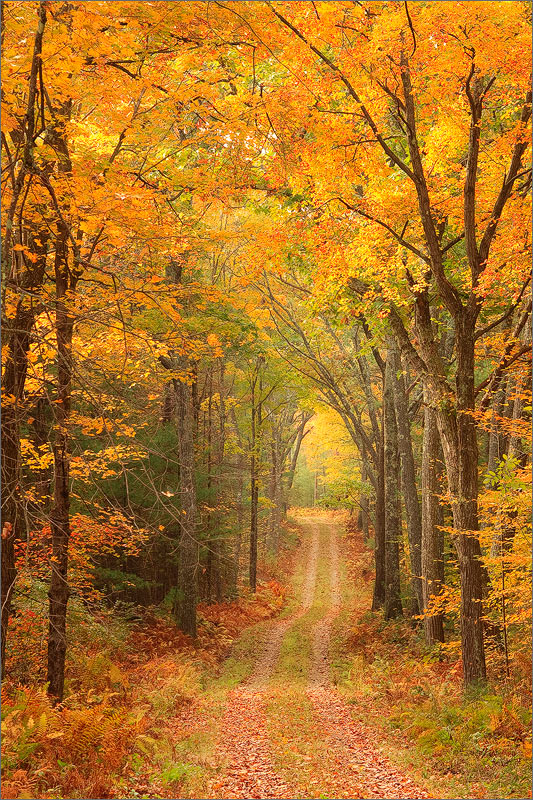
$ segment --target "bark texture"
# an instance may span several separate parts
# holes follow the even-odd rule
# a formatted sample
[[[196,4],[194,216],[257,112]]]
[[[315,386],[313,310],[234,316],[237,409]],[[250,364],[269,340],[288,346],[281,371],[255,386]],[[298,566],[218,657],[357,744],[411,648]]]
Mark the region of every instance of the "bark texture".
[[[389,352],[389,357],[393,360],[391,364],[398,438],[398,445],[401,467],[401,482],[407,529],[411,570],[411,584],[413,601],[412,608],[413,615],[419,614],[423,608],[421,547],[422,543],[422,517],[417,485],[415,463],[412,443],[407,391],[398,349],[394,342]]]
[[[180,498],[181,502],[179,560],[177,587],[178,591],[176,613],[178,625],[184,633],[196,638],[197,572],[198,560],[197,521],[197,509],[194,461],[194,444],[195,416],[192,385],[183,380],[177,383],[178,405],[178,446],[180,469]]]
[[[20,421],[30,339],[35,317],[35,303],[33,299],[42,285],[45,270],[47,243],[49,235],[47,230],[24,230],[19,202],[24,195],[25,188],[34,171],[33,153],[36,116],[37,83],[40,68],[44,33],[47,20],[46,3],[40,2],[37,12],[38,21],[34,37],[33,53],[28,81],[27,104],[22,126],[23,148],[16,175],[13,167],[13,193],[9,208],[3,210],[5,221],[5,234],[2,245],[3,286],[16,292],[24,291],[24,295],[18,299],[14,320],[2,319],[2,346],[7,343],[5,364],[2,373],[2,393],[3,397],[1,421],[2,439],[1,467],[2,501],[1,594],[1,667],[4,676],[8,627],[16,575],[14,548],[15,542],[21,536],[24,525],[24,515],[20,487]],[[13,249],[15,244],[26,245],[36,258],[33,268],[21,254]],[[16,214],[20,215],[21,223],[16,226]],[[17,228],[21,238],[16,242]]]
[[[73,288],[68,262],[68,230],[61,224],[56,240],[55,270],[56,288],[57,390],[57,398],[54,404],[54,418],[55,426],[53,447],[54,467],[54,503],[50,518],[52,542],[51,577],[48,595],[49,601],[49,621],[47,671],[48,693],[59,701],[63,699],[65,663],[67,644],[66,624],[67,620],[67,607],[70,591],[68,580],[68,550],[70,534],[70,510],[69,437],[68,426],[71,404],[72,372],[72,340],[74,319],[65,298],[68,290]]]
[[[421,555],[423,602],[423,610],[427,609],[431,596],[440,594],[444,577],[444,533],[439,528],[443,523],[443,514],[438,495],[440,491],[441,457],[440,439],[437,427],[435,412],[427,403],[424,408],[424,427],[422,457],[422,550]],[[430,644],[444,641],[443,614],[435,614],[424,618],[424,628],[426,639]]]
[[[384,452],[385,474],[385,590],[384,613],[387,620],[402,614],[400,578],[399,555],[401,536],[401,510],[399,484],[400,480],[400,464],[399,460],[397,427],[394,403],[394,359],[387,356],[383,402],[384,410]]]

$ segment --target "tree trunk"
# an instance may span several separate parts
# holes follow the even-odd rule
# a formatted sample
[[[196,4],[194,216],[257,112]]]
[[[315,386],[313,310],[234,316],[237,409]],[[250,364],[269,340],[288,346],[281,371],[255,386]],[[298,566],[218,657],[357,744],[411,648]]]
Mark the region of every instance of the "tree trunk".
[[[439,407],[437,417],[443,450],[455,532],[454,541],[458,555],[461,584],[461,636],[464,677],[465,684],[471,684],[486,678],[486,671],[482,621],[483,611],[482,605],[483,579],[481,560],[481,551],[478,534],[478,453],[476,429],[472,412],[475,407],[474,380],[474,349],[473,326],[465,312],[456,319],[456,338],[457,370],[456,374],[457,414],[442,401]]]
[[[33,323],[33,314],[24,313],[24,325],[18,325],[11,336],[8,345],[6,366],[2,384],[2,392],[4,397],[1,420],[2,424],[1,472],[2,494],[2,535],[1,558],[1,648],[2,677],[4,677],[7,634],[11,607],[11,600],[17,573],[15,565],[14,542],[20,538],[24,520],[20,488],[20,408],[27,367],[27,356],[29,348],[29,333]],[[21,316],[17,310],[16,320]],[[19,307],[23,304],[20,300]]]
[[[422,551],[421,558],[422,568],[423,610],[426,610],[431,596],[440,594],[444,577],[444,534],[438,527],[443,525],[443,515],[438,496],[440,489],[440,439],[437,427],[435,412],[427,402],[427,391],[425,393],[423,446],[422,451]],[[424,630],[427,643],[444,642],[443,614],[435,614],[424,618]]]
[[[369,501],[366,494],[362,494],[359,499],[360,508],[358,518],[358,527],[363,533],[363,537],[366,542],[369,536]],[[361,481],[363,482],[367,480],[367,469],[365,464],[363,462],[361,469]]]
[[[401,483],[406,517],[411,570],[411,582],[413,597],[413,615],[419,614],[423,608],[421,551],[422,541],[422,517],[416,481],[416,474],[412,443],[407,393],[397,346],[394,344],[389,352],[392,359],[392,372],[398,439],[398,445],[401,467]]]
[[[209,510],[213,506],[212,489],[213,482],[212,469],[212,393],[213,389],[212,382],[212,372],[209,373],[208,400],[207,423],[207,444],[205,439],[206,429],[206,415],[205,410],[203,416],[203,435],[202,450],[205,454],[206,458],[206,475],[207,503]],[[207,600],[211,601],[213,588],[215,583],[216,561],[216,545],[212,530],[213,524],[212,511],[208,510],[206,516],[206,520],[205,525],[206,529],[207,559],[206,567],[207,595]]]
[[[213,477],[214,493],[214,499],[217,509],[212,516],[216,534],[215,546],[215,595],[217,602],[221,602],[224,594],[222,567],[221,561],[226,552],[225,542],[222,538],[223,523],[222,514],[218,509],[223,499],[224,492],[223,473],[223,466],[225,449],[226,423],[226,412],[224,394],[224,373],[225,367],[223,358],[219,358],[219,397],[218,401],[219,421],[219,430],[216,438],[215,461],[215,473]]]
[[[65,664],[67,645],[67,606],[70,593],[68,582],[68,567],[70,528],[69,424],[73,373],[72,348],[74,317],[68,306],[67,292],[71,297],[75,292],[81,269],[79,247],[74,241],[65,219],[70,213],[69,197],[64,200],[63,217],[57,221],[57,234],[55,242],[55,261],[54,265],[56,301],[57,383],[57,399],[54,404],[54,420],[55,424],[53,448],[54,464],[54,500],[50,518],[52,543],[51,578],[48,595],[49,601],[49,619],[47,673],[48,693],[59,702],[63,699]],[[66,176],[72,176],[72,166],[66,136],[66,126],[71,117],[72,101],[68,98],[55,113],[54,126],[51,136],[58,159],[58,172]],[[69,265],[69,248],[72,252],[72,261]]]
[[[208,550],[207,559],[207,598],[210,602],[214,598],[220,603],[222,599],[221,550],[221,525],[220,512],[215,509],[220,501],[220,472],[223,455],[223,424],[222,420],[218,432],[213,425],[213,376],[211,371],[209,376],[207,422],[207,445],[205,449],[207,462],[206,466],[207,476],[207,499],[209,510],[215,505],[214,511],[208,510],[206,517],[207,545]],[[219,396],[220,405],[222,402],[222,387]]]
[[[178,592],[176,610],[177,622],[182,631],[192,637],[196,637],[197,573],[198,559],[196,490],[194,468],[194,446],[195,412],[193,402],[193,388],[186,381],[178,381],[177,386],[179,412],[178,423],[178,448],[180,468],[180,495],[181,503],[179,561],[177,586]]]
[[[68,550],[70,530],[69,436],[67,427],[70,415],[72,376],[72,341],[74,320],[65,300],[66,292],[74,287],[69,282],[68,255],[68,229],[61,223],[56,240],[55,271],[56,289],[57,388],[57,399],[54,405],[55,427],[53,450],[54,462],[54,504],[50,515],[52,543],[51,580],[48,594],[49,602],[48,658],[47,671],[48,693],[58,701],[63,700],[65,663],[67,645],[66,630],[67,605],[70,593],[68,582]]]
[[[385,525],[385,462],[382,430],[381,439],[376,445],[378,453],[378,465],[375,496],[374,527],[374,545],[375,577],[372,606],[372,610],[375,611],[383,607],[385,600],[385,544],[386,540]]]
[[[258,540],[258,495],[259,491],[258,470],[259,455],[258,451],[259,432],[261,424],[261,382],[259,378],[262,360],[259,356],[252,378],[251,387],[251,448],[250,471],[250,492],[251,496],[250,513],[250,549],[249,572],[249,586],[254,593],[257,587],[257,562]],[[259,400],[256,405],[256,388],[259,379]]]
[[[289,497],[294,481],[295,473],[302,442],[304,437],[306,434],[305,427],[312,415],[302,412],[302,420],[299,427],[292,454],[290,466],[282,498],[283,505],[282,512],[284,517],[286,516],[288,508]]]
[[[504,552],[510,552],[516,531],[513,521],[517,514],[516,510],[509,513],[509,522],[503,530],[495,535],[491,545],[490,557],[496,557],[501,554],[503,548]],[[513,433],[509,438],[506,458],[516,460],[516,469],[524,469],[530,456],[530,446],[528,441],[524,442],[522,437]],[[512,419],[518,421],[526,416],[530,416],[530,412],[524,410],[524,395],[531,393],[531,372],[525,380],[517,379],[513,406]]]
[[[7,336],[6,359],[2,382],[3,401],[1,418],[2,436],[1,462],[2,506],[1,588],[1,650],[2,676],[4,677],[7,634],[11,607],[11,600],[16,577],[14,546],[16,540],[21,539],[24,527],[24,513],[20,489],[20,425],[21,407],[27,370],[31,331],[34,325],[35,311],[33,298],[28,301],[24,298],[19,301],[10,334],[3,328]],[[35,290],[37,286],[29,287]]]
[[[258,536],[258,486],[255,447],[256,435],[256,411],[254,394],[252,391],[251,428],[251,441],[252,453],[250,463],[250,492],[251,496],[250,515],[250,552],[249,575],[249,586],[254,593],[257,585],[257,558]]]
[[[25,384],[30,337],[35,317],[34,296],[42,285],[44,275],[49,234],[46,229],[28,234],[29,241],[16,240],[17,234],[26,224],[19,201],[24,195],[25,186],[34,169],[33,156],[35,141],[37,86],[45,27],[47,19],[47,8],[45,2],[40,2],[37,10],[38,22],[34,37],[34,48],[28,82],[26,113],[22,116],[19,130],[24,146],[17,164],[11,168],[17,171],[9,207],[4,209],[5,234],[2,245],[2,259],[4,290],[16,293],[23,289],[28,293],[18,298],[16,313],[12,325],[3,318],[2,333],[2,346],[7,341],[6,358],[2,376],[2,412],[1,419],[2,441],[1,464],[2,503],[1,590],[1,670],[4,678],[7,636],[12,597],[16,578],[14,544],[21,534],[24,517],[20,488],[20,408]],[[26,245],[37,258],[34,266],[28,269],[28,260],[12,248],[15,244]],[[19,215],[19,223],[15,224],[15,217]]]
[[[399,559],[399,551],[401,536],[401,511],[399,487],[400,475],[400,467],[398,451],[397,425],[394,404],[394,359],[388,356],[385,371],[385,380],[383,401],[384,413],[384,450],[385,472],[385,592],[384,613],[387,620],[402,614]]]
[[[281,515],[279,492],[279,443],[278,438],[280,434],[278,430],[272,431],[271,452],[271,457],[269,483],[269,499],[271,504],[269,518],[269,526],[268,545],[271,552],[275,553],[277,550],[279,531],[279,526]]]
[[[366,357],[359,353],[357,360],[371,424],[374,442],[375,486],[374,533],[374,548],[375,576],[372,606],[373,612],[383,607],[385,600],[385,474],[383,406],[381,410],[381,426],[378,417],[377,402],[372,390],[372,385],[369,366]],[[384,392],[384,366],[383,361],[377,349],[373,348],[374,359],[380,371]],[[358,338],[357,331],[354,331],[354,343],[358,348]],[[365,453],[366,457],[370,457],[370,453]]]
[[[233,555],[233,566],[231,579],[232,587],[232,591],[237,595],[240,573],[240,563],[245,516],[244,517],[245,494],[245,482],[244,478],[246,470],[246,458],[244,452],[244,446],[238,425],[234,408],[230,408],[230,413],[232,420],[236,437],[239,447],[239,454],[237,458],[236,468],[238,491],[238,498],[236,514],[237,534]]]
[[[487,471],[491,472],[496,470],[499,462],[503,455],[504,438],[500,431],[500,426],[499,417],[503,416],[506,392],[506,385],[504,381],[493,397],[491,404],[491,427],[488,436],[487,465]]]
[[[486,673],[482,618],[483,614],[482,600],[483,584],[480,544],[478,534],[478,452],[476,426],[471,412],[475,407],[474,380],[474,349],[473,336],[467,326],[462,342],[457,342],[458,455],[459,459],[458,493],[452,501],[452,511],[454,515],[454,526],[458,532],[458,550],[461,575],[461,627],[464,676],[467,684],[486,679]]]

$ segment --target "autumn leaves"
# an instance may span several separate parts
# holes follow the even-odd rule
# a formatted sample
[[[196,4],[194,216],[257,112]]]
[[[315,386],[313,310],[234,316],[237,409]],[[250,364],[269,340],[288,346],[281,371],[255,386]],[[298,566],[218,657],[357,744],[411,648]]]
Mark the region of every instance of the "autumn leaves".
[[[4,540],[3,649],[16,570],[14,543],[36,529],[51,529],[52,574],[49,682],[55,696],[62,696],[70,518],[76,512],[104,521],[117,510],[134,530],[159,531],[165,569],[155,568],[151,579],[170,593],[179,624],[194,635],[196,593],[220,597],[237,583],[245,549],[253,588],[262,541],[274,552],[306,423],[314,408],[326,405],[337,413],[360,455],[354,475],[376,537],[376,606],[392,617],[402,611],[399,563],[402,513],[407,525],[408,571],[419,613],[442,588],[444,551],[460,578],[462,651],[466,682],[486,677],[483,608],[500,576],[480,564],[487,550],[478,533],[480,480],[497,466],[482,455],[510,448],[504,405],[516,407],[517,429],[528,413],[529,224],[530,20],[522,4],[385,4],[369,7],[348,3],[122,3],[119,16],[111,3],[56,6],[37,2],[3,7],[4,38],[3,221],[5,280],[3,456],[4,516],[11,526]],[[273,509],[262,532],[260,518],[263,489]],[[426,628],[430,641],[444,637],[442,618]],[[166,565],[175,567],[177,585],[170,588]],[[172,455],[172,466],[161,467],[161,450]],[[515,476],[525,467],[520,446]],[[512,551],[515,533],[502,536]],[[271,383],[261,391],[262,371]]]

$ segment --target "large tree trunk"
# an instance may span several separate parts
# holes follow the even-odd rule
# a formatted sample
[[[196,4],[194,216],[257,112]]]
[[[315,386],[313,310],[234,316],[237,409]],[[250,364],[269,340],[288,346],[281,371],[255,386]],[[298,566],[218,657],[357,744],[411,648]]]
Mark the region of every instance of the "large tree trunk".
[[[381,433],[381,440],[377,444],[379,468],[377,474],[375,497],[374,524],[374,545],[375,577],[372,606],[372,610],[375,611],[383,607],[385,600],[385,542],[386,538],[385,527],[385,463],[383,442]]]
[[[249,569],[249,585],[254,593],[257,587],[257,562],[258,540],[258,507],[259,485],[258,467],[259,463],[259,448],[261,421],[261,399],[262,385],[260,374],[262,359],[259,357],[252,377],[251,388],[251,447],[250,470],[250,493],[251,497],[250,508],[250,546]],[[259,382],[259,399],[256,404],[256,390]]]
[[[21,300],[18,304],[14,329],[8,341],[6,363],[2,383],[3,404],[1,420],[2,428],[1,471],[2,495],[1,594],[1,648],[2,678],[5,672],[6,645],[12,595],[16,578],[14,546],[15,540],[20,539],[24,523],[24,519],[20,489],[20,408],[26,375],[30,333],[34,319],[33,305],[28,309],[24,309],[25,302]]]
[[[423,607],[421,550],[422,542],[422,519],[417,487],[415,464],[413,452],[409,414],[408,400],[403,372],[397,347],[394,343],[388,354],[392,359],[392,375],[394,390],[394,398],[398,436],[398,445],[401,467],[401,481],[407,526],[408,539],[411,569],[411,584],[413,596],[413,605],[412,612],[415,616],[420,613]]]
[[[55,264],[57,368],[57,398],[54,404],[54,420],[55,426],[53,447],[54,465],[54,501],[50,517],[52,546],[51,580],[48,594],[49,600],[48,662],[47,671],[48,693],[59,701],[63,699],[67,642],[67,607],[70,590],[68,582],[68,567],[70,528],[69,424],[73,373],[72,350],[74,319],[73,312],[69,305],[75,292],[81,269],[79,247],[72,239],[71,232],[65,221],[71,215],[68,194],[64,201],[62,216],[57,222],[57,234],[55,242]],[[72,102],[69,98],[56,111],[51,139],[58,158],[58,173],[71,178],[72,167],[66,135],[66,126],[71,116]],[[69,264],[69,250],[73,258]]]
[[[366,542],[369,536],[369,501],[366,494],[362,494],[359,499],[359,504],[360,506],[358,518],[358,526],[363,533],[363,537]],[[364,482],[367,480],[367,469],[364,462],[361,467],[361,481]]]
[[[459,325],[459,335],[456,341],[457,361],[457,389],[458,415],[457,419],[459,468],[458,481],[458,493],[452,500],[452,509],[457,536],[459,561],[461,576],[461,628],[464,675],[467,684],[486,678],[486,671],[482,620],[483,616],[482,598],[483,582],[480,546],[478,532],[478,452],[476,427],[472,412],[475,407],[474,372],[474,348],[473,331],[467,323],[463,332]]]
[[[384,613],[387,620],[402,614],[399,557],[399,552],[401,537],[401,510],[399,486],[400,478],[400,467],[398,449],[397,427],[394,403],[394,359],[388,356],[385,372],[385,380],[383,401],[384,415],[385,503],[385,592]]]
[[[56,293],[57,387],[57,398],[54,404],[55,430],[53,447],[54,465],[54,504],[50,515],[52,543],[51,580],[48,594],[49,602],[48,658],[47,669],[48,693],[58,701],[63,700],[65,664],[67,646],[66,627],[67,607],[70,591],[68,580],[68,549],[70,533],[70,509],[69,440],[68,426],[71,403],[72,371],[72,342],[74,318],[65,301],[66,292],[74,288],[69,278],[68,257],[68,229],[61,223],[56,241],[55,269]]]
[[[195,416],[192,385],[180,380],[177,384],[178,402],[178,431],[179,435],[178,448],[180,468],[180,497],[181,501],[179,561],[177,586],[178,592],[176,607],[177,622],[182,631],[192,637],[196,637],[197,576],[198,558],[196,487],[195,483],[194,444]]]
[[[442,507],[439,501],[441,466],[440,439],[436,422],[436,414],[427,401],[427,391],[425,391],[424,428],[422,452],[422,551],[421,556],[423,600],[423,610],[426,610],[431,596],[440,594],[444,577],[444,535],[439,526],[443,525]],[[443,615],[439,613],[424,618],[424,631],[428,643],[444,642],[444,634]]]
[[[453,538],[457,550],[461,582],[461,635],[464,678],[466,685],[486,678],[486,670],[482,621],[483,613],[483,577],[478,529],[478,452],[476,428],[472,412],[475,407],[474,382],[474,346],[473,327],[466,312],[456,319],[456,342],[457,364],[456,380],[457,414],[441,401],[437,416],[443,450],[455,532]]]
[[[16,578],[14,542],[22,537],[24,526],[24,513],[20,488],[20,421],[30,345],[30,335],[35,321],[35,303],[30,294],[37,290],[42,281],[46,256],[46,246],[47,236],[43,236],[43,240],[37,242],[40,268],[35,270],[29,282],[30,298],[23,298],[18,301],[15,316],[9,328],[5,324],[3,332],[7,341],[5,366],[2,377],[2,389],[3,399],[1,421],[2,437],[1,460],[2,508],[1,585],[1,658],[3,677],[5,668],[6,643],[12,596]]]

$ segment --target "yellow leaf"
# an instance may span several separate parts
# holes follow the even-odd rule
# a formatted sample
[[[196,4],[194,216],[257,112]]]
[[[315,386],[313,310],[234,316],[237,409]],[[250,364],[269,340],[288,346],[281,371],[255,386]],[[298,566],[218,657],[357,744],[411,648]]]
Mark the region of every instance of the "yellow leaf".
[[[121,671],[115,664],[111,664],[109,670],[109,677],[112,683],[117,683],[124,684],[124,678]]]

